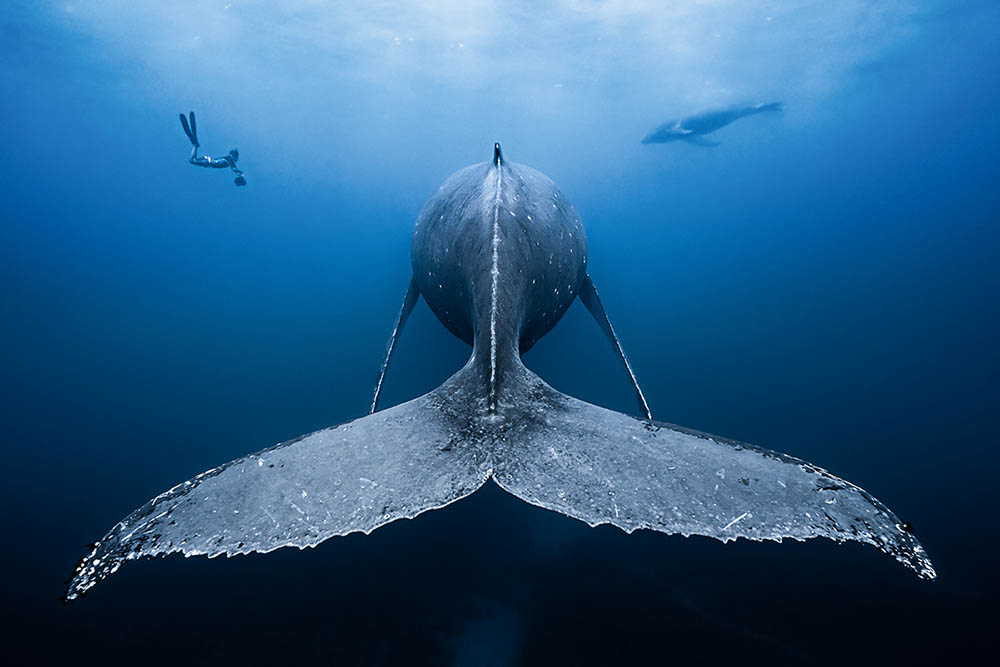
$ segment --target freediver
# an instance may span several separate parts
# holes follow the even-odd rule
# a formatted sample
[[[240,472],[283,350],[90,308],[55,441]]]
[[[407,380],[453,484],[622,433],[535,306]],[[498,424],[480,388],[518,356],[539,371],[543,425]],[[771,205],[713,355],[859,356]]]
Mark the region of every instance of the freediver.
[[[230,168],[236,175],[234,182],[236,186],[245,186],[247,182],[244,176],[244,172],[237,167],[236,163],[239,158],[239,152],[235,147],[224,157],[197,156],[197,152],[200,145],[198,139],[195,115],[192,110],[187,118],[183,113],[179,114],[180,120],[184,131],[192,144],[192,150],[189,163],[197,166],[213,168]]]

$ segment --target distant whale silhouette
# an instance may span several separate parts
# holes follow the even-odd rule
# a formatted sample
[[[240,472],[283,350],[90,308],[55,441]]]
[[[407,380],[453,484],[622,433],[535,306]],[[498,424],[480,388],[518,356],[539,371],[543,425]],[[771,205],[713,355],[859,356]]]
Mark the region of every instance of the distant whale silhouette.
[[[717,146],[718,142],[708,139],[704,136],[742,118],[764,112],[783,110],[781,101],[767,104],[729,107],[705,111],[679,120],[670,121],[659,126],[649,133],[641,142],[642,144],[666,143],[680,140],[703,146]]]
[[[710,536],[723,541],[825,538],[871,544],[925,578],[935,577],[931,563],[906,524],[866,491],[813,465],[789,456],[653,420],[588,272],[585,230],[573,207],[549,178],[529,167],[505,161],[497,143],[492,160],[453,173],[425,205],[416,222],[411,242],[412,279],[390,339],[370,415],[280,444],[207,471],[158,495],[113,527],[79,563],[64,598],[74,599],[134,558],[175,553],[212,556],[267,552],[286,546],[312,547],[333,536],[372,531],[397,519],[410,518],[467,497],[490,480],[525,502],[582,520],[592,526],[608,523],[628,532],[643,528],[671,534]],[[597,320],[630,380],[642,417],[636,418],[587,403],[553,389],[523,365],[520,356],[553,327],[577,297]],[[437,388],[406,403],[377,412],[378,395],[401,330],[420,295],[447,329],[473,347],[467,364]]]

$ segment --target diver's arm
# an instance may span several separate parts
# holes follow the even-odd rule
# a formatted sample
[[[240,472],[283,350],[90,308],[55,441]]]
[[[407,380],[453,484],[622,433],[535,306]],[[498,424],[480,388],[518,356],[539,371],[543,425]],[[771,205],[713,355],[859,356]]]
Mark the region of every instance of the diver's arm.
[[[244,176],[244,172],[235,165],[235,162],[231,162],[230,165],[231,170],[236,174],[236,178],[234,180],[235,185],[240,186],[245,186],[247,182]]]

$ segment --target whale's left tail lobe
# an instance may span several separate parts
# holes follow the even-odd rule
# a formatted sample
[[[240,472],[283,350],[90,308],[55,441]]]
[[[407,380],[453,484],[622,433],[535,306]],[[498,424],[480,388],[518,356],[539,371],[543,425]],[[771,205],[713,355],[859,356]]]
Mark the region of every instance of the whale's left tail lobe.
[[[770,111],[783,111],[783,102],[772,102],[774,103],[762,104],[757,107],[757,111],[761,112]]]
[[[155,497],[114,526],[79,563],[63,599],[72,600],[118,570],[123,561],[174,553],[214,556],[266,552],[285,546],[312,547],[332,536],[371,531],[398,518],[412,518],[425,511],[442,507],[476,491],[490,475],[478,449],[462,447],[447,407],[438,396],[445,386],[427,395],[348,423],[316,432],[211,469]]]

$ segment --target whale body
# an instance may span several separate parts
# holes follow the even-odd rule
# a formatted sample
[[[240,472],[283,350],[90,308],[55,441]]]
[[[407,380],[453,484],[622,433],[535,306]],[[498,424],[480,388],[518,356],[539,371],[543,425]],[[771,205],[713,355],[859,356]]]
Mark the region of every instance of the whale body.
[[[287,546],[312,547],[333,536],[364,532],[453,503],[491,482],[527,502],[596,525],[608,523],[628,532],[639,529],[728,540],[802,540],[818,537],[871,544],[927,580],[937,575],[909,526],[866,491],[811,464],[791,456],[654,420],[588,273],[586,236],[578,214],[549,178],[526,166],[507,162],[496,144],[492,160],[462,169],[450,177],[424,207],[415,224],[411,248],[412,278],[391,335],[369,416],[312,433],[213,468],[158,495],[116,524],[79,562],[64,598],[77,598],[131,559],[175,553],[212,556],[265,552]],[[636,394],[638,417],[591,405],[553,389],[523,365],[521,355],[552,328],[577,297],[587,307],[607,337]],[[397,341],[409,315],[421,296],[447,329],[473,347],[468,362],[437,389],[405,403],[378,411],[379,394]]]
[[[683,141],[704,146],[715,146],[719,144],[705,137],[705,136],[739,119],[759,113],[781,111],[783,106],[780,101],[766,104],[734,106],[709,110],[680,119],[672,120],[658,126],[642,139],[642,144],[665,143],[676,141]]]

